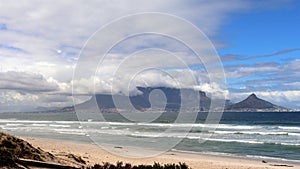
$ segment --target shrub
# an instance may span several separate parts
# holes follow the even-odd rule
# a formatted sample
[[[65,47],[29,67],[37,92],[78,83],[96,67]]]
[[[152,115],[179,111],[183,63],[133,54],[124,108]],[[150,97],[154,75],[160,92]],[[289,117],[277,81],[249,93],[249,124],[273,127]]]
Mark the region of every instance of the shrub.
[[[123,162],[117,162],[116,165],[106,162],[102,164],[104,165],[96,164],[92,167],[88,167],[88,169],[191,169],[184,163],[174,164],[166,164],[162,165],[158,163],[155,162],[153,165],[137,165],[131,166],[133,165],[126,163],[127,164],[123,164]]]

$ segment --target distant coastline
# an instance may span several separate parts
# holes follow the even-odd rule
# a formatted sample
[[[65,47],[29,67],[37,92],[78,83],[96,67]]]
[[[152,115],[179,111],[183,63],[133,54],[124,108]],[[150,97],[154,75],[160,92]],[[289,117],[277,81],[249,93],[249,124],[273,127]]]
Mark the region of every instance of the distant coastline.
[[[175,112],[184,111],[191,112],[195,111],[204,112],[213,111],[236,112],[297,112],[297,110],[290,109],[282,106],[276,105],[270,102],[257,97],[254,93],[249,96],[244,100],[237,103],[233,103],[228,100],[212,100],[210,97],[208,97],[204,91],[197,91],[190,89],[183,89],[187,99],[190,99],[191,105],[185,106],[186,110],[180,109],[181,103],[180,93],[180,89],[163,87],[138,87],[136,88],[142,92],[142,94],[134,96],[115,95],[105,94],[98,94],[94,95],[91,99],[83,103],[76,105],[76,108],[83,110],[89,110],[96,101],[100,110],[104,113],[114,113],[119,111],[124,112],[130,112],[130,110],[117,108],[114,102],[113,98],[117,98],[119,100],[126,100],[130,99],[131,103],[135,109],[140,111],[165,112]],[[158,89],[163,92],[166,98],[166,104],[164,105],[161,103],[153,103],[156,104],[160,104],[161,108],[157,109],[152,107],[149,98],[151,92]],[[199,93],[199,108],[195,108],[192,103],[194,103],[193,97],[195,93]],[[70,106],[59,109],[53,110],[54,111],[64,112],[69,111],[75,111],[74,106]],[[213,101],[221,107],[216,107],[210,110],[210,106]],[[125,102],[124,104],[129,104]],[[224,107],[220,106],[223,105]]]
[[[25,111],[28,112],[45,113],[49,112],[54,113],[71,112],[75,112],[75,106],[76,109],[85,110],[88,112],[98,112],[100,109],[102,113],[131,112],[131,109],[123,109],[117,108],[114,102],[115,97],[119,100],[130,100],[132,105],[135,110],[142,112],[180,112],[178,111],[193,112],[197,111],[200,112],[220,112],[218,111],[225,112],[300,112],[300,110],[296,110],[273,104],[272,101],[267,101],[260,98],[255,94],[253,93],[243,100],[237,103],[233,103],[229,100],[213,100],[203,91],[198,91],[190,89],[183,89],[186,94],[192,93],[190,97],[188,94],[187,98],[191,100],[191,102],[195,103],[193,99],[193,94],[198,93],[200,97],[199,100],[199,108],[193,107],[193,104],[185,106],[187,109],[180,109],[181,106],[180,89],[164,87],[137,87],[138,90],[142,91],[142,94],[132,96],[103,94],[98,94],[94,95],[88,100],[82,103],[78,104],[74,106],[69,106],[60,108],[58,107],[38,107],[33,111]],[[166,104],[159,103],[160,108],[152,108],[149,98],[151,92],[158,89],[162,91],[166,97]],[[216,107],[211,109],[210,106],[213,101],[218,105],[219,103],[220,107]],[[95,102],[99,107],[96,109],[91,109],[94,105]],[[125,102],[124,104],[129,104]]]

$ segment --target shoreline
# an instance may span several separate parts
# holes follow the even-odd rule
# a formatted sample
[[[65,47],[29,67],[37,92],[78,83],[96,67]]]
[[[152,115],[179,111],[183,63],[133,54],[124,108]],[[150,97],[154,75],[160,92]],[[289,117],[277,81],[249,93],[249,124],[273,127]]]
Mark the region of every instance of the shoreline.
[[[65,141],[52,139],[21,137],[23,139],[27,141],[34,146],[38,147],[55,155],[63,153],[71,153],[82,157],[88,164],[92,165],[96,163],[109,162],[114,164],[119,161],[126,163],[130,163],[135,165],[144,164],[153,164],[154,162],[158,162],[162,164],[171,163],[186,163],[190,167],[194,169],[204,168],[207,169],[221,169],[225,168],[232,169],[268,169],[291,168],[300,168],[300,164],[295,162],[295,163],[288,161],[280,160],[280,161],[272,159],[264,158],[255,158],[244,156],[230,156],[218,154],[218,155],[206,153],[202,153],[186,151],[172,150],[161,154],[157,156],[146,158],[131,158],[118,155],[114,154],[103,149],[99,146],[95,144],[89,143],[85,143],[73,141]],[[124,153],[128,152],[129,150],[128,147],[119,147],[115,146],[117,147],[112,147],[115,152]],[[140,148],[136,148],[135,151],[142,153],[148,151]],[[130,151],[132,151],[131,147]]]
[[[190,151],[173,149],[169,152],[174,152],[191,154],[207,156],[211,156],[228,158],[239,159],[244,159],[249,160],[260,161],[264,160],[273,163],[286,163],[296,165],[300,165],[300,160],[296,160],[280,158],[264,156],[246,155],[241,155],[225,153],[215,152],[202,152]]]

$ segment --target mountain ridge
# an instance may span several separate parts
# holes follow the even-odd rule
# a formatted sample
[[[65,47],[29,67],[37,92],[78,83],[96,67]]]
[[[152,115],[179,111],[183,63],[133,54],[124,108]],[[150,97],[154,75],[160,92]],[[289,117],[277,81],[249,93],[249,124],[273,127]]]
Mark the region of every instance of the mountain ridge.
[[[201,91],[197,91],[192,89],[181,89],[166,87],[142,87],[138,86],[137,88],[142,94],[131,96],[120,95],[98,94],[94,95],[91,99],[83,103],[78,105],[79,107],[87,109],[94,101],[92,100],[96,100],[100,110],[104,112],[108,112],[125,111],[129,109],[135,108],[137,110],[142,111],[151,110],[155,104],[153,111],[157,110],[160,111],[172,111],[176,112],[180,111],[181,105],[181,99],[180,94],[184,94],[186,98],[190,99],[189,102],[186,102],[184,107],[191,111],[197,109],[192,106],[196,98],[194,97],[197,92],[200,98],[198,98],[200,103],[199,109],[203,111],[208,111],[211,103],[211,98],[207,97],[205,92]],[[164,104],[162,99],[151,100],[151,103],[149,98],[153,91],[158,90],[163,92],[166,99],[166,103]],[[128,106],[128,107],[116,106],[115,104],[116,100],[123,103],[118,105],[129,105],[125,101],[129,99],[133,107]],[[153,95],[157,98],[161,97],[156,94]]]
[[[143,93],[135,96],[129,96],[129,100],[135,109],[141,111],[152,110],[149,108],[152,108],[149,99],[151,92],[155,90],[161,90],[165,94],[167,102],[166,101],[165,109],[154,109],[151,111],[172,111],[176,112],[180,111],[181,102],[180,94],[180,90],[184,90],[187,95],[186,97],[189,101],[194,102],[192,92],[198,92],[200,97],[199,99],[200,105],[199,109],[196,108],[191,104],[190,108],[187,102],[186,111],[200,110],[198,111],[203,112],[210,110],[209,109],[212,101],[210,97],[208,97],[204,91],[198,91],[191,89],[180,89],[165,87],[139,87],[138,85],[137,89]],[[273,112],[282,111],[284,112],[293,110],[280,106],[276,105],[268,101],[258,98],[256,94],[253,93],[245,99],[239,102],[235,103],[231,103],[226,99],[224,110],[226,112],[234,112],[238,111],[243,112]],[[124,109],[117,107],[114,102],[114,98],[120,101],[128,99],[128,96],[122,95],[96,94],[89,100],[85,102],[76,106],[87,108],[92,104],[92,100],[95,99],[99,107],[102,112],[110,112],[127,111],[126,106]],[[62,109],[64,111],[75,111],[73,106]],[[221,100],[213,100],[215,101],[221,104]],[[155,103],[161,106],[162,106],[162,103]]]

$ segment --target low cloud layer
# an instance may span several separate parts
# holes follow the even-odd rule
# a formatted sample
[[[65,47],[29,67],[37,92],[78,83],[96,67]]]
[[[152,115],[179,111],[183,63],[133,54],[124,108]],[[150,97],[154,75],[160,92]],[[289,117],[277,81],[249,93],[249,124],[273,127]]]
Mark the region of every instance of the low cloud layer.
[[[49,92],[57,91],[59,90],[59,86],[50,79],[46,79],[41,75],[32,73],[8,71],[9,72],[0,72],[0,89],[5,90],[10,90],[28,93],[32,93]]]

